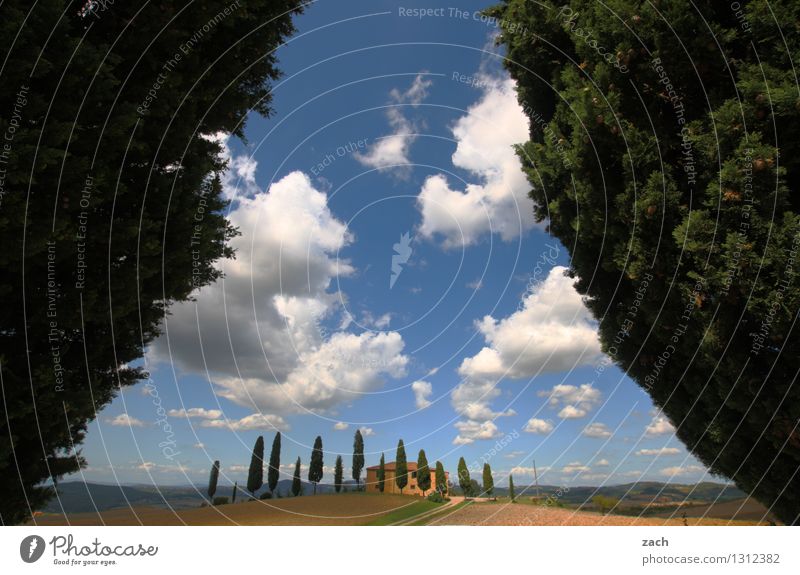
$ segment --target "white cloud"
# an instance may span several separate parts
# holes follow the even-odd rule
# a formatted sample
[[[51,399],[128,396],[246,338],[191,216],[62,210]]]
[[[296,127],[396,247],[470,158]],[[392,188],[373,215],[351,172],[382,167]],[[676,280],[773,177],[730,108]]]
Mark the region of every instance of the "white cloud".
[[[511,452],[504,455],[504,458],[511,459],[513,459],[519,457],[526,454],[526,452],[521,450],[516,450]]]
[[[421,380],[419,380],[412,383],[411,388],[414,394],[415,402],[417,409],[423,409],[427,407],[431,404],[429,398],[432,394],[432,387],[431,383]]]
[[[676,455],[680,453],[680,451],[678,448],[670,447],[664,447],[657,449],[642,449],[636,452],[635,455],[640,456],[649,456],[672,455]]]
[[[604,439],[612,436],[612,432],[605,424],[601,423],[592,423],[584,428],[583,435],[587,437]]]
[[[366,153],[354,152],[355,159],[365,166],[382,170],[393,168],[398,175],[407,175],[408,171],[410,145],[416,140],[416,127],[403,113],[404,105],[418,106],[427,96],[427,90],[432,82],[419,73],[415,78],[410,88],[405,93],[395,89],[390,92],[390,105],[385,111],[393,131],[391,135],[378,139]]]
[[[213,409],[207,410],[204,408],[189,408],[188,410],[184,409],[173,409],[168,412],[168,416],[175,417],[201,418],[204,419],[219,419],[222,415],[222,411]]]
[[[199,449],[205,449],[205,444],[201,442],[198,442],[193,445],[194,448]]]
[[[113,426],[136,427],[143,427],[147,425],[145,422],[129,415],[126,413],[122,413],[113,418],[106,418],[105,421]]]
[[[453,444],[458,445],[465,445],[474,443],[475,440],[494,439],[503,435],[492,421],[476,422],[478,421],[459,421],[454,425],[459,432],[458,436],[454,439]]]
[[[685,475],[705,472],[705,470],[702,466],[694,465],[690,465],[686,466],[679,466],[667,467],[660,470],[660,474],[664,476],[680,476]]]
[[[598,461],[595,464],[596,467],[606,467],[610,465],[610,462],[606,459],[602,459]]]
[[[528,140],[528,119],[517,101],[514,81],[510,79],[501,80],[484,75],[485,86],[481,100],[469,108],[466,115],[460,118],[453,127],[453,136],[458,145],[452,157],[452,164],[468,171],[476,177],[477,182],[467,184],[464,190],[452,189],[443,174],[432,175],[425,181],[418,197],[418,203],[423,220],[419,230],[427,238],[442,237],[444,247],[451,248],[476,243],[482,235],[491,232],[499,233],[504,240],[514,239],[535,224],[527,196],[530,186],[512,146]]]
[[[549,406],[554,409],[562,407],[557,416],[564,419],[578,419],[586,416],[601,400],[601,392],[590,384],[582,384],[578,386],[567,384],[557,384],[550,390],[544,390],[537,393],[541,397],[547,397]]]
[[[249,467],[245,465],[230,465],[232,466],[228,466],[227,470],[230,472],[235,473],[239,473],[249,471]]]
[[[489,405],[500,393],[496,385],[504,378],[529,378],[542,373],[567,370],[578,365],[590,364],[602,357],[595,324],[581,297],[573,287],[574,280],[563,275],[567,268],[554,266],[546,279],[539,284],[525,297],[519,310],[501,320],[486,315],[477,325],[487,344],[474,356],[463,359],[458,374],[464,379],[451,393],[452,406],[466,419],[479,424],[513,412],[494,412]],[[540,395],[550,396],[550,407],[561,405],[570,407],[558,415],[563,418],[583,417],[599,401],[600,392],[587,383],[579,387],[568,385],[556,385],[551,392],[540,392]]]
[[[649,437],[675,433],[675,429],[666,417],[662,415],[655,415],[652,421],[645,429],[645,435]]]
[[[221,176],[224,196],[229,199],[252,196],[260,192],[255,178],[258,162],[249,154],[234,155],[229,144],[231,135],[220,132],[216,134],[204,136],[207,140],[215,141],[221,145],[222,149],[221,156],[227,163],[227,169]]]
[[[344,223],[336,219],[328,208],[326,195],[314,188],[305,173],[293,172],[271,185],[269,191],[240,199],[228,219],[242,234],[230,241],[237,258],[218,263],[226,277],[196,292],[196,301],[173,304],[164,324],[164,333],[149,349],[150,360],[175,363],[185,372],[210,375],[219,395],[261,414],[323,412],[381,386],[385,377],[403,377],[408,358],[401,354],[405,343],[397,332],[355,334],[339,330],[328,335],[322,323],[340,309],[340,294],[330,291],[336,277],[354,274],[354,267],[337,253],[353,241]]]
[[[369,427],[360,427],[359,429],[361,433],[361,435],[365,437],[375,435],[375,433],[373,429]]]
[[[348,424],[344,422],[337,422],[333,427],[334,430],[340,431],[345,430],[349,428],[349,424]]]
[[[527,423],[523,430],[524,431],[529,433],[540,434],[546,434],[550,433],[553,429],[553,425],[551,421],[535,418],[531,418]]]
[[[566,474],[572,474],[586,472],[590,471],[590,468],[579,461],[575,461],[567,464],[562,468],[562,472]]]
[[[608,478],[608,474],[602,473],[585,473],[581,475],[581,480],[589,481],[604,480]]]
[[[202,427],[222,429],[229,429],[233,431],[266,430],[270,431],[275,430],[285,431],[290,428],[284,419],[278,415],[262,414],[256,413],[237,420],[206,420],[201,423]]]
[[[517,475],[531,476],[532,477],[537,474],[541,477],[544,474],[552,468],[548,467],[538,467],[535,469],[532,465],[531,467],[521,466],[516,466],[511,469],[510,474]]]

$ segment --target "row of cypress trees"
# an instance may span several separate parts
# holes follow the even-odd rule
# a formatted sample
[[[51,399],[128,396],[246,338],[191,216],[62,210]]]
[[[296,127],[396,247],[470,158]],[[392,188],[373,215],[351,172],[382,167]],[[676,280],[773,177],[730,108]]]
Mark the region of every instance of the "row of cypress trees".
[[[431,488],[433,479],[436,491],[442,494],[447,492],[447,480],[442,462],[436,461],[434,480],[424,450],[419,450],[417,462],[417,484],[424,494]],[[263,486],[264,454],[264,438],[260,435],[256,440],[250,462],[246,487],[252,496]],[[322,437],[317,435],[313,446],[308,473],[308,481],[314,485],[314,495],[318,483],[322,480],[324,471]],[[277,432],[273,441],[268,466],[268,474],[267,483],[270,493],[274,493],[279,481],[280,471],[281,432]],[[403,440],[400,438],[396,453],[395,482],[401,493],[408,484],[408,465]],[[362,432],[357,429],[354,439],[352,466],[352,477],[359,486],[362,471],[364,467],[364,444]],[[302,494],[301,460],[299,456],[295,463],[291,492],[295,497]],[[212,466],[209,480],[208,495],[212,500],[216,492],[219,475],[220,463],[217,459]],[[334,471],[334,490],[339,493],[343,486],[343,462],[340,454],[336,460]],[[379,491],[384,492],[386,483],[385,464],[385,457],[382,453],[377,478]],[[462,457],[458,468],[464,462]]]

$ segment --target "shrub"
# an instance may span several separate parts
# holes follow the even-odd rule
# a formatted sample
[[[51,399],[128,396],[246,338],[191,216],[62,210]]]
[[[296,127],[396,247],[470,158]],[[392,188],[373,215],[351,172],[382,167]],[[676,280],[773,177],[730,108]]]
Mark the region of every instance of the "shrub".
[[[272,498],[272,494],[268,491],[264,491],[259,498],[261,500],[271,499]]]
[[[436,503],[444,503],[446,500],[442,495],[441,493],[437,491],[433,491],[427,496],[427,500]]]
[[[229,498],[224,496],[218,496],[220,497],[215,497],[213,500],[213,505],[216,505],[215,506],[228,504],[229,500]]]
[[[600,512],[604,515],[618,504],[619,500],[615,498],[599,495],[592,497],[592,502],[597,506]]]

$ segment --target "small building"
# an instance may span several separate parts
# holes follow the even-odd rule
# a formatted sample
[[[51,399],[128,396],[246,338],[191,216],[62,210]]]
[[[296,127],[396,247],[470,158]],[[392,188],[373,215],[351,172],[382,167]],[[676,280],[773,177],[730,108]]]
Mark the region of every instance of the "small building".
[[[407,495],[414,495],[423,496],[422,490],[418,488],[417,481],[417,462],[407,462],[408,480],[407,484],[403,489],[402,494]],[[383,493],[392,494],[400,494],[400,490],[396,483],[396,462],[387,462],[385,465],[385,480]],[[366,483],[366,491],[370,493],[379,493],[378,476],[379,465],[375,465],[367,468]],[[435,490],[435,467],[430,467],[431,482],[431,486],[425,493],[426,496]],[[449,481],[449,473],[445,471],[445,476],[448,483]]]

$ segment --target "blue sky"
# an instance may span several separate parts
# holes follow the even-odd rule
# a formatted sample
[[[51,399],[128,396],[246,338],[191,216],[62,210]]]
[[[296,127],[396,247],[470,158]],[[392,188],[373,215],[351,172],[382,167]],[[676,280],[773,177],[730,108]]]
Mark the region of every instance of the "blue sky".
[[[283,433],[282,462],[289,467],[299,455],[306,464],[315,436],[322,435],[329,469],[340,452],[348,465],[355,429],[364,429],[368,465],[376,465],[382,451],[390,461],[401,437],[412,460],[420,449],[454,473],[459,456],[476,467],[488,460],[501,483],[513,469],[516,484],[530,483],[534,458],[543,483],[567,485],[621,484],[640,479],[689,482],[710,478],[674,437],[672,426],[655,411],[649,397],[600,354],[595,324],[563,273],[569,255],[532,217],[527,185],[511,146],[526,139],[527,123],[491,39],[496,27],[474,15],[485,4],[461,1],[458,15],[445,4],[429,2],[424,6],[442,9],[424,18],[402,16],[397,3],[375,1],[341,2],[321,0],[296,19],[298,33],[277,53],[284,76],[273,88],[273,118],[249,117],[246,143],[219,135],[231,163],[225,189],[232,201],[228,215],[243,234],[235,240],[237,260],[221,263],[226,279],[199,292],[196,302],[176,306],[145,360],[152,381],[124,391],[90,426],[83,452],[89,463],[84,479],[103,482],[182,484],[205,481],[213,460],[222,461],[222,482],[244,481],[252,443],[263,434],[269,447],[276,429]]]

